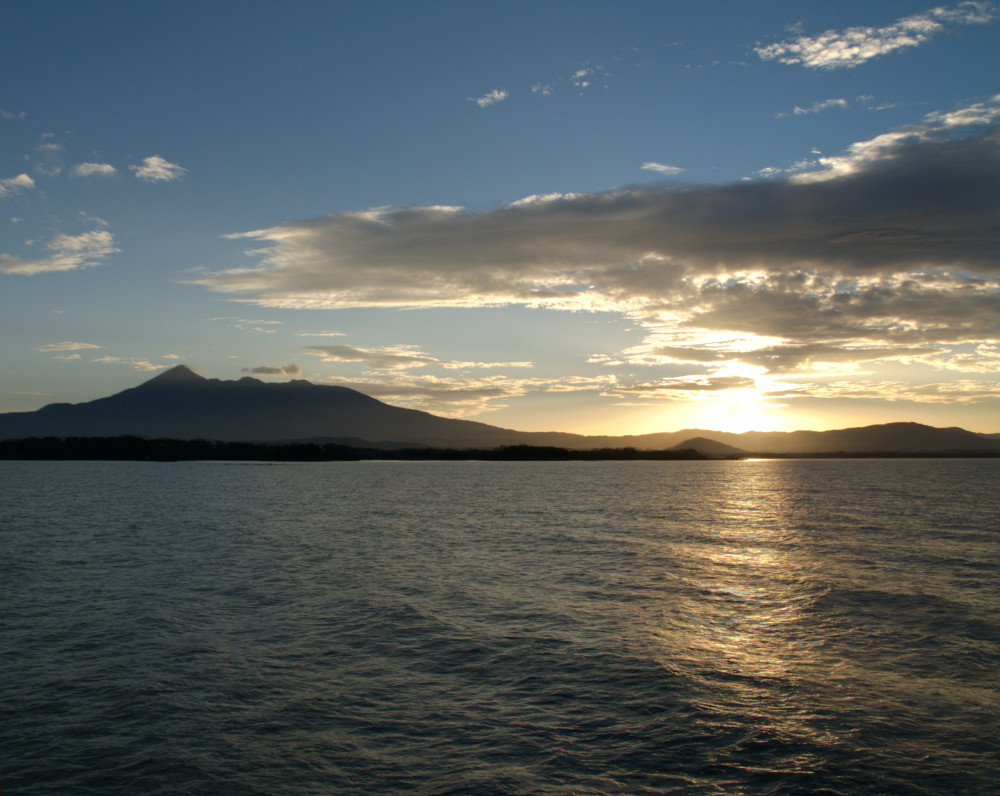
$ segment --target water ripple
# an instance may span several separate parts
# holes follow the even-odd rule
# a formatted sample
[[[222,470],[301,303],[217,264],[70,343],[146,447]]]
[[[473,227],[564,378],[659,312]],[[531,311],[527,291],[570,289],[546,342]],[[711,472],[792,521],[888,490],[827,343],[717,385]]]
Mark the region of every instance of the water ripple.
[[[0,781],[9,796],[21,794],[602,793],[995,793],[1000,727],[1000,518],[995,495],[998,461],[865,461],[854,462],[390,463],[291,464],[265,468],[219,463],[0,463],[0,598]]]

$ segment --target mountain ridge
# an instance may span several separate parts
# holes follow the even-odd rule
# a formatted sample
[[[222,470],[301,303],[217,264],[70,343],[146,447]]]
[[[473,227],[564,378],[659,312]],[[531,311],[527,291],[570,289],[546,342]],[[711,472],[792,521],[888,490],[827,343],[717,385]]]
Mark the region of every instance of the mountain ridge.
[[[148,438],[211,439],[222,441],[272,442],[350,439],[354,441],[386,446],[489,448],[510,445],[556,446],[572,449],[635,447],[644,450],[692,448],[715,456],[754,453],[792,454],[885,451],[1000,450],[1000,438],[956,428],[937,428],[908,421],[826,431],[758,432],[739,433],[694,429],[638,435],[591,436],[562,432],[529,432],[497,427],[476,421],[445,418],[418,410],[392,406],[345,386],[315,384],[301,379],[269,384],[248,376],[232,381],[203,377],[185,365],[178,365],[130,389],[85,403],[51,403],[36,411],[0,414],[0,439],[39,437],[101,437],[131,435]]]

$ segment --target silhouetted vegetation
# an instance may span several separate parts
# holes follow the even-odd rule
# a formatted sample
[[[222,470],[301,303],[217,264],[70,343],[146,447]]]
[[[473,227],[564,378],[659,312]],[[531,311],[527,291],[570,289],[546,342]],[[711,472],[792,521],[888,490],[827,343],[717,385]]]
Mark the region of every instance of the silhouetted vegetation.
[[[50,437],[0,441],[0,459],[15,460],[112,460],[135,461],[347,461],[370,460],[490,460],[501,461],[622,460],[652,459],[673,460],[695,460],[711,458],[694,450],[641,451],[633,448],[582,450],[522,445],[506,446],[490,449],[442,449],[421,447],[389,450],[332,444],[300,443],[260,443],[201,440],[145,439],[133,436],[113,437]]]
[[[512,445],[490,449],[416,448],[385,449],[351,446],[333,443],[262,443],[201,440],[149,439],[133,436],[110,437],[43,437],[0,441],[0,460],[108,460],[131,461],[250,461],[297,462],[391,460],[415,461],[422,460],[456,461],[469,460],[494,461],[607,461],[648,460],[708,460],[741,458],[733,456],[712,456],[690,448],[678,450],[642,450],[632,447],[579,450],[548,446]],[[896,458],[999,457],[1000,450],[953,450],[924,452],[895,451],[865,452],[838,451],[803,454],[752,453],[747,455],[756,458]]]

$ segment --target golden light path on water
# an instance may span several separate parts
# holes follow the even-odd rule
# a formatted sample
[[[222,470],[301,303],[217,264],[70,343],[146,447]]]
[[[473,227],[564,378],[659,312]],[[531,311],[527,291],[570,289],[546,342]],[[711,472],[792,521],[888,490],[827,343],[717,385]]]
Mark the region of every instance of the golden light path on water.
[[[826,591],[816,574],[819,568],[797,526],[803,519],[802,507],[789,504],[798,501],[793,471],[762,459],[730,463],[702,511],[715,518],[708,533],[702,531],[679,543],[674,535],[659,554],[676,562],[680,581],[669,589],[657,611],[638,620],[652,645],[652,655],[669,674],[694,684],[700,696],[695,705],[707,713],[733,715],[733,727],[748,720],[759,728],[760,737],[794,749],[807,739],[825,745],[839,743],[836,735],[816,721],[818,705],[804,694],[812,693],[832,662],[823,659],[821,635],[811,624],[807,608]],[[821,763],[810,754],[795,757],[785,764],[804,772]],[[731,739],[734,745],[748,742],[745,733]]]

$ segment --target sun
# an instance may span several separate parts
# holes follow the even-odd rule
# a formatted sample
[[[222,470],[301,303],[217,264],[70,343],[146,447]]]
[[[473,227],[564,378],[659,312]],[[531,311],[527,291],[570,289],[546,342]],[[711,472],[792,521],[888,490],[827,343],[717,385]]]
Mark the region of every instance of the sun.
[[[731,391],[723,398],[706,402],[704,409],[700,413],[700,426],[705,429],[735,433],[742,433],[748,431],[785,431],[785,423],[777,411],[779,407],[763,402],[760,391],[753,389]]]

